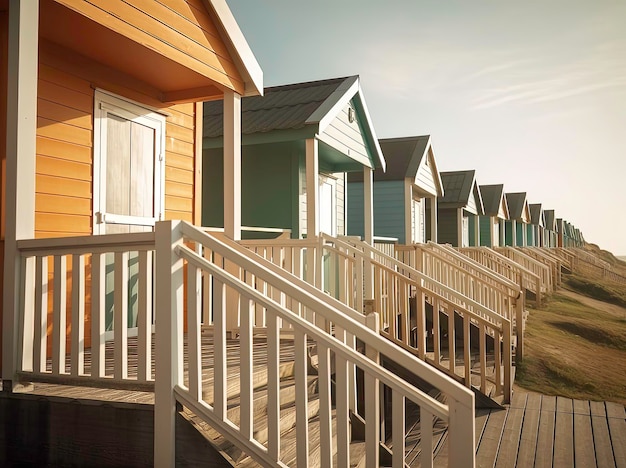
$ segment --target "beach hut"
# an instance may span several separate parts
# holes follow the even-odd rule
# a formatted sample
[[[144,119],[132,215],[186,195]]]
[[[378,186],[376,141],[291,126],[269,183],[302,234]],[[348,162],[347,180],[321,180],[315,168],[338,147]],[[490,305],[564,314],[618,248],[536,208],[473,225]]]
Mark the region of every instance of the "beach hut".
[[[433,150],[430,135],[413,137],[383,139],[379,140],[387,165],[386,172],[379,168],[374,171],[374,236],[396,238],[402,244],[420,243],[437,239],[437,199],[444,193]],[[363,175],[357,172],[348,174],[348,234],[363,236],[363,210],[361,206],[363,187]]]
[[[505,195],[509,209],[509,218],[506,222],[505,243],[510,246],[527,246],[527,236],[526,225],[530,224],[531,220],[530,212],[525,192],[517,192],[515,193],[506,193]]]
[[[100,7],[83,0],[0,2],[0,108],[0,152],[2,156],[2,239],[0,249],[4,263],[3,298],[3,331],[16,327],[19,296],[17,292],[19,253],[18,240],[36,238],[57,238],[152,231],[156,221],[173,218],[200,224],[200,187],[197,171],[201,158],[201,101],[218,98],[222,107],[232,114],[241,96],[262,93],[262,72],[224,1],[197,2],[171,1],[167,7],[157,2],[147,2],[139,9],[120,1],[101,2]],[[2,368],[5,385],[10,385],[15,363],[4,359]],[[228,142],[237,141],[238,119],[234,118],[228,124]],[[4,333],[4,350],[13,350],[12,333]],[[85,312],[85,327],[91,326],[88,306]],[[236,157],[231,145],[225,157],[230,160]],[[129,327],[136,319],[130,311]],[[113,319],[107,311],[107,322]]]
[[[545,236],[545,247],[557,247],[557,227],[555,214],[555,210],[551,209],[552,210],[544,210]]]
[[[480,246],[496,247],[505,245],[505,222],[509,217],[509,211],[506,198],[504,195],[504,187],[501,183],[496,185],[480,185],[479,188],[483,202],[484,215],[479,216],[480,232]]]
[[[484,214],[483,203],[479,187],[477,183],[474,170],[444,172],[440,173],[445,195],[438,202],[438,227],[437,231],[439,243],[450,244],[456,247],[479,246],[480,242],[479,216]]]
[[[246,237],[256,237],[274,229],[291,231],[291,238],[311,237],[323,232],[332,235],[346,234],[346,217],[345,174],[357,171],[366,179],[371,193],[372,170],[385,168],[385,163],[369,115],[358,76],[346,77],[265,88],[264,96],[245,97],[242,101],[241,221]],[[223,169],[223,105],[219,102],[207,102],[204,109],[203,160],[203,226],[223,227],[227,214],[222,196],[224,182]],[[371,213],[371,196],[365,201],[361,200],[361,208]]]
[[[529,204],[529,208],[531,217],[531,223],[526,226],[527,230],[527,240],[529,246],[544,247],[545,245],[545,227],[544,212],[541,204]]]

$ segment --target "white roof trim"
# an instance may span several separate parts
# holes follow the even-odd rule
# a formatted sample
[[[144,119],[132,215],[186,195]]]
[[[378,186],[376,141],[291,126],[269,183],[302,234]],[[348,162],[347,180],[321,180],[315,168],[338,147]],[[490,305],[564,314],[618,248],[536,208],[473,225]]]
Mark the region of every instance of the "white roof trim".
[[[225,36],[226,45],[236,62],[237,67],[244,80],[244,96],[257,95],[263,95],[264,90],[263,81],[263,72],[247,42],[241,30],[225,0],[204,0],[204,2],[215,14],[220,23],[222,29]]]
[[[426,145],[420,161],[420,165],[416,171],[415,178],[417,178],[417,176],[422,167],[426,165],[426,161],[428,160],[428,168],[432,173],[435,184],[437,189],[437,194],[432,194],[439,198],[444,196],[444,191],[443,184],[441,178],[434,155],[434,153],[432,150],[431,137],[432,136],[428,135],[428,141]],[[414,179],[413,184],[421,189],[423,189],[416,184],[416,179]]]

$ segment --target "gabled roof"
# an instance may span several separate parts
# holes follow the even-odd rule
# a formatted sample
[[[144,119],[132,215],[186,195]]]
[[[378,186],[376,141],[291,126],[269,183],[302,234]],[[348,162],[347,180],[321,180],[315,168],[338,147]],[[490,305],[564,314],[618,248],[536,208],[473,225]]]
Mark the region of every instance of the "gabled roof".
[[[475,178],[475,170],[467,170],[465,171],[455,171],[441,172],[440,176],[444,187],[445,195],[437,201],[439,207],[444,208],[466,208],[470,203],[470,196],[473,194],[476,204],[477,214],[483,214],[484,211],[483,202],[479,187]]]
[[[553,209],[549,210],[544,210],[544,218],[545,226],[548,230],[555,231],[557,230],[556,220],[555,215],[555,211],[556,210]]]
[[[522,221],[526,222],[530,222],[530,213],[528,208],[528,204],[526,198],[526,192],[518,192],[514,193],[506,193],[505,195],[507,202],[509,210],[509,219]]]
[[[531,224],[540,226],[544,228],[544,213],[542,209],[542,204],[529,204],[529,208],[531,217]]]
[[[480,185],[479,189],[481,193],[485,216],[498,216],[502,203],[505,207],[506,215],[505,219],[509,219],[509,211],[506,199],[504,195],[504,188],[503,184],[498,184],[494,185]]]
[[[385,157],[386,163],[386,170],[376,169],[374,175],[374,181],[399,181],[409,178],[415,182],[418,172],[426,166],[431,173],[437,192],[437,197],[443,196],[444,190],[433,153],[430,135],[383,139],[379,140],[380,147]],[[363,174],[356,172],[348,174],[348,182],[363,182]]]
[[[352,103],[361,123],[360,128],[368,144],[374,167],[385,168],[385,162],[377,140],[363,95],[358,75],[347,77],[264,88],[264,96],[250,96],[242,99],[242,136],[283,132],[284,138],[290,140],[312,138],[323,133],[333,120],[348,104]],[[221,101],[213,101],[204,103],[203,137],[205,141],[220,139],[223,133],[223,105]]]
[[[241,30],[225,0],[209,0],[205,4],[210,5],[218,21],[221,28],[221,35],[224,40],[232,58],[235,59],[236,65],[244,80],[245,95],[263,95],[263,73]]]

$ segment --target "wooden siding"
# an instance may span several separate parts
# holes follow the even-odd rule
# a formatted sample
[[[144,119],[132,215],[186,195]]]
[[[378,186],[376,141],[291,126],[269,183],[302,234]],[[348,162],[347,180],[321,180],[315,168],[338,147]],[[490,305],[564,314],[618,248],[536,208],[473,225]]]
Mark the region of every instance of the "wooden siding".
[[[191,70],[241,94],[245,91],[243,81],[225,45],[202,0],[164,0],[149,2],[138,0],[55,0],[59,3],[75,11],[101,25]]]
[[[415,177],[415,185],[419,188],[421,192],[424,192],[430,195],[437,196],[437,191],[436,176],[434,173],[434,166],[430,160],[430,154],[428,154],[422,160]]]
[[[506,219],[507,217],[506,200],[504,196],[502,196],[500,202],[498,212],[498,217],[501,219]]]
[[[368,167],[372,167],[372,165],[366,143],[362,133],[360,125],[357,118],[350,122],[348,116],[350,108],[355,109],[350,103],[337,115],[319,137],[320,141],[324,142],[356,161]]]
[[[437,225],[438,237],[438,243],[443,244],[450,244],[457,247],[458,241],[458,222],[457,218],[458,212],[457,208],[445,209],[438,208],[438,215]]]
[[[337,218],[337,235],[346,235],[346,208],[345,210],[346,202],[346,177],[345,173],[336,174],[337,179],[336,182],[336,200],[337,206],[336,210]]]
[[[67,51],[62,55],[54,46],[49,47],[44,43],[40,50],[40,59],[38,89],[38,108],[35,229],[37,237],[77,235],[92,233],[93,163],[93,123],[94,81],[106,86],[105,80],[115,75],[113,71],[109,77],[98,73],[101,65]],[[165,218],[170,219],[183,219],[193,223],[195,151],[195,107],[193,103],[164,107],[162,103],[134,88],[131,81],[116,80],[109,83],[117,92],[124,91],[140,104],[161,108],[168,114],[166,128],[165,183]]]
[[[405,222],[404,181],[382,181],[374,183],[374,235],[384,237],[393,237],[398,239],[399,243],[406,244],[405,231]]]

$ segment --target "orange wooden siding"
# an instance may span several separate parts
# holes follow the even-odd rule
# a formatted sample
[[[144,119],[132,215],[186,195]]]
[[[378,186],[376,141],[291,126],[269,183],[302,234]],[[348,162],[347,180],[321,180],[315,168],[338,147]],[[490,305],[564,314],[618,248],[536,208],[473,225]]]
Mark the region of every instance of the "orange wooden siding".
[[[147,2],[140,0],[55,0],[60,4],[69,8],[119,34],[147,47],[185,67],[226,87],[242,94],[244,90],[243,81],[218,31],[201,0],[158,0]]]
[[[165,218],[170,219],[181,219],[194,222],[194,200],[198,191],[194,186],[195,151],[196,131],[195,127],[196,107],[193,103],[175,105],[166,107],[156,99],[152,90],[146,87],[138,86],[136,81],[130,78],[126,79],[114,70],[102,73],[103,66],[66,50],[60,51],[56,46],[43,42],[40,52],[36,179],[36,208],[35,221],[36,237],[44,237],[91,234],[93,230],[92,222],[93,176],[93,114],[94,88],[113,89],[116,93],[128,96],[134,101],[163,110],[167,114],[165,172]]]

